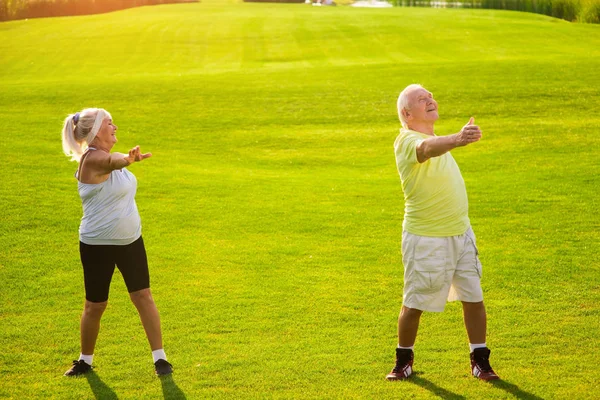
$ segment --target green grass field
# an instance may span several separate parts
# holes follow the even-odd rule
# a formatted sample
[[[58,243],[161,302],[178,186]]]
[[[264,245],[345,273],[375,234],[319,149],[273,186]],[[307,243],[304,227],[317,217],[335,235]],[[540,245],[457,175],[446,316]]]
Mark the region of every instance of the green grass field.
[[[600,185],[600,26],[571,23],[538,15],[504,11],[408,8],[382,10],[223,2],[147,7],[102,15],[8,22],[0,25],[0,398],[239,399],[430,399],[597,399],[597,368],[600,331],[600,224],[598,192]],[[493,367],[505,379],[492,386],[469,376],[468,346],[459,304],[449,304],[443,314],[424,314],[416,346],[415,375],[410,381],[390,383],[383,378],[393,365],[397,315],[401,305],[402,273],[400,247],[403,200],[392,147],[399,127],[394,104],[400,89],[417,81],[432,91],[441,106],[437,134],[457,132],[473,115],[485,134],[481,143],[453,151],[468,186],[471,219],[481,252]],[[155,156],[131,168],[139,180],[137,199],[150,263],[152,287],[162,318],[165,348],[176,370],[171,380],[154,377],[149,346],[120,274],[115,275],[95,354],[95,375],[71,380],[61,376],[79,352],[79,322],[84,296],[77,232],[81,211],[72,164],[61,152],[60,131],[65,115],[94,105],[108,109],[119,127],[117,152],[138,145]]]

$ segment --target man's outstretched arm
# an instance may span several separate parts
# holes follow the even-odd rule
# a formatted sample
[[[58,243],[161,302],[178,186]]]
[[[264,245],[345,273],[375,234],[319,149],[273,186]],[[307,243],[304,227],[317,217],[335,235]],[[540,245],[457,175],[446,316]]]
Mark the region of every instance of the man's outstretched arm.
[[[446,136],[434,137],[423,140],[416,148],[417,158],[418,162],[422,163],[431,158],[440,156],[457,147],[461,147],[478,141],[481,139],[482,135],[481,131],[477,125],[474,125],[474,119],[472,116],[468,123],[458,133]]]

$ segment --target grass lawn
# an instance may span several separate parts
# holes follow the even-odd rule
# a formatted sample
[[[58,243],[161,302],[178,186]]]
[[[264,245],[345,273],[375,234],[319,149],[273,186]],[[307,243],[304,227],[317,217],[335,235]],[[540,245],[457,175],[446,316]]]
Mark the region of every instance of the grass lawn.
[[[396,399],[400,398],[503,399],[592,399],[598,397],[596,377],[600,331],[600,224],[598,192],[600,185],[600,26],[571,23],[538,15],[503,11],[411,8],[363,9],[223,2],[146,7],[102,15],[7,22],[0,26],[0,398],[239,399]],[[399,126],[394,105],[400,89],[417,81],[433,92],[441,107],[437,134],[457,132],[473,115],[485,134],[481,142],[453,152],[467,184],[471,216],[483,263],[492,365],[505,380],[493,385],[469,377],[468,345],[459,304],[449,304],[443,314],[424,314],[415,351],[415,377],[405,382],[386,383],[384,376],[393,367],[397,315],[401,305],[402,271],[400,248],[403,198],[392,149]],[[82,209],[73,176],[76,166],[61,153],[60,132],[62,120],[69,113],[93,106],[108,108],[119,128],[116,152],[138,145],[155,156],[131,168],[139,183],[137,199],[150,263],[152,290],[161,313],[166,353],[176,369],[171,379],[154,378],[149,346],[120,274],[115,275],[95,354],[95,373],[79,380],[61,376],[79,352],[79,322],[84,296],[77,231]]]

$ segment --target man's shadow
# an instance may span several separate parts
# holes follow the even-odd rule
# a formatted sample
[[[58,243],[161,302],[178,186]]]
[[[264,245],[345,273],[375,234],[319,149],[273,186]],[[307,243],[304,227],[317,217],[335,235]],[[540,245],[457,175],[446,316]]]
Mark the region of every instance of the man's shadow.
[[[102,381],[98,375],[92,370],[85,374],[85,376],[96,399],[109,400],[118,400],[116,393]]]
[[[418,373],[413,373],[405,382],[410,382],[430,391],[433,394],[443,399],[466,400],[466,397],[460,395],[438,386],[432,382],[422,377],[418,376]]]
[[[495,380],[490,382],[490,384],[511,394],[519,399],[532,400],[542,400],[544,399],[533,394],[522,390],[515,385],[507,381],[503,380]]]
[[[428,390],[433,394],[441,398],[446,399],[465,400],[466,397],[440,387],[428,380],[419,376],[418,373],[414,373],[410,378],[405,381],[411,382]],[[544,400],[544,399],[531,393],[522,390],[517,386],[505,380],[495,380],[488,383],[499,389],[501,389],[514,396],[515,398],[527,400]]]
[[[186,397],[184,393],[177,385],[173,379],[173,376],[171,374],[164,376],[160,377],[161,385],[162,385],[163,395],[165,400],[186,400]]]

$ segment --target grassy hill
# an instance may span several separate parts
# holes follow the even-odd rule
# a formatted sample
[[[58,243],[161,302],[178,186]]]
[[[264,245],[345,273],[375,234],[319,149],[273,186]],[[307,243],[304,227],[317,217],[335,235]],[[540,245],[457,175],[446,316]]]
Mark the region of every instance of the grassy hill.
[[[596,395],[594,371],[600,332],[599,184],[600,26],[571,23],[538,15],[504,11],[404,8],[377,10],[231,2],[146,7],[101,15],[0,23],[0,301],[0,398],[345,398],[590,399]],[[471,219],[481,252],[493,367],[505,380],[493,386],[469,377],[467,341],[458,304],[449,304],[444,314],[425,314],[416,346],[415,378],[407,382],[388,383],[383,378],[392,366],[402,288],[400,244],[403,202],[392,146],[399,127],[394,103],[400,90],[413,81],[427,86],[441,105],[437,134],[457,132],[473,115],[485,134],[481,143],[453,151],[468,186]],[[73,174],[77,166],[61,154],[60,131],[64,116],[91,105],[108,109],[119,127],[117,152],[138,145],[155,156],[131,169],[139,180],[137,199],[150,263],[152,290],[162,316],[165,348],[176,370],[171,381],[155,379],[144,333],[121,277],[116,272],[96,351],[96,374],[88,379],[67,379],[61,376],[79,352],[78,328],[84,293],[77,244],[81,207]]]

